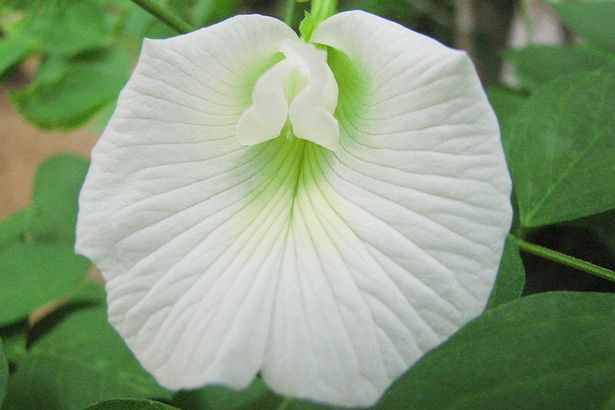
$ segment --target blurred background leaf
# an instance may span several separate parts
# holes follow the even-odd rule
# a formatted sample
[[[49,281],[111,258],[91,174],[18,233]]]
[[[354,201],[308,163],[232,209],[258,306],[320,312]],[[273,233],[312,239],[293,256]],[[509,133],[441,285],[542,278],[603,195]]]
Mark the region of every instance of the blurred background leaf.
[[[89,260],[75,254],[70,246],[38,244],[28,244],[16,243],[5,247],[0,252],[0,298],[2,305],[0,312],[0,326],[25,318],[32,312],[69,291],[81,280],[85,277],[90,265]]]
[[[107,322],[105,305],[84,307],[70,312],[35,341],[27,355],[21,362],[16,372],[11,376],[5,406],[5,410],[22,409],[36,409],[61,410],[80,409],[100,401],[116,398],[170,398],[170,393],[161,387],[144,371],[120,338]],[[54,319],[50,317],[45,319],[37,326],[45,326],[45,321]]]
[[[21,241],[31,223],[32,215],[32,209],[28,207],[9,215],[6,219],[0,220],[0,249],[4,246],[12,243]]]
[[[340,0],[339,10],[359,8],[375,13],[433,37],[450,46],[464,48],[474,60],[499,119],[504,146],[515,181],[514,205],[521,208],[522,225],[517,214],[513,232],[528,240],[611,268],[615,267],[615,214],[613,198],[613,95],[615,9],[613,1],[549,0],[544,2],[563,17],[553,28],[563,33],[557,44],[541,45],[529,41],[508,52],[515,23],[528,32],[543,28],[532,20],[539,1],[455,0]],[[43,163],[36,176],[32,202],[0,222],[0,316],[6,315],[0,331],[10,366],[11,392],[6,408],[83,408],[101,400],[124,397],[161,399],[183,409],[229,408],[240,409],[284,408],[290,410],[330,408],[301,400],[284,400],[267,389],[260,378],[240,393],[217,385],[170,395],[148,377],[105,321],[103,288],[92,282],[85,282],[87,263],[72,252],[78,192],[87,168],[87,160],[62,154]],[[614,292],[615,284],[520,251],[509,237],[487,313],[422,360],[386,395],[383,406],[406,409],[417,403],[433,408],[467,397],[460,406],[476,408],[497,404],[547,408],[583,407],[579,399],[600,406],[613,391],[601,377],[614,379],[606,354],[613,354],[607,319],[608,304],[603,295],[550,294],[518,299],[522,289],[525,295],[558,289]],[[0,5],[0,79],[9,92],[15,113],[39,128],[72,128],[86,125],[100,132],[110,116],[117,96],[137,58],[143,37],[165,38],[177,34],[128,0],[1,0]],[[240,12],[284,16],[286,0],[157,0],[197,27],[210,25]],[[567,356],[569,365],[574,365],[588,359],[605,358],[603,367],[596,367],[596,378],[575,367],[573,379],[559,373]],[[8,136],[35,133],[7,127],[0,116],[1,166],[13,152],[6,142]],[[117,400],[93,408],[165,408],[161,402]],[[532,372],[542,375],[534,390],[522,379]],[[309,4],[299,3],[294,14],[295,29]],[[507,65],[513,68],[515,82],[501,83]],[[49,136],[38,134],[37,147],[45,144]],[[574,162],[567,174],[559,172]],[[556,401],[579,392],[568,401]],[[547,192],[550,198],[537,206]]]
[[[68,59],[58,58],[49,58],[42,63],[32,84],[21,90],[12,93],[11,98],[17,111],[30,121],[43,128],[69,128],[81,125],[88,120],[98,111],[117,98],[119,92],[127,80],[129,71],[132,64],[130,54],[122,48],[118,47],[110,50],[91,52]]]
[[[69,291],[85,278],[90,266],[88,259],[75,254],[73,250],[77,205],[77,196],[87,168],[87,161],[76,156],[60,155],[52,158],[40,166],[36,176],[33,195],[33,205],[17,212],[0,222],[0,299],[4,303],[0,313],[0,325],[7,325],[25,318],[33,312]]]
[[[25,356],[26,352],[27,333],[29,327],[26,319],[5,326],[0,326],[0,338],[2,339],[4,346],[4,352],[7,361],[11,364],[16,364]]]
[[[27,15],[13,28],[11,35],[29,39],[44,51],[50,54],[73,55],[83,51],[109,46],[112,42],[112,28],[105,12],[101,1],[91,0],[85,2],[81,0],[40,0],[30,2]]]
[[[8,366],[3,347],[2,339],[0,339],[0,406],[2,406],[4,399],[6,391],[6,387],[8,379]]]
[[[0,81],[8,70],[24,59],[26,57],[34,50],[34,46],[32,42],[17,36],[0,39]]]
[[[111,400],[109,401],[101,402],[86,408],[85,410],[171,410],[178,409],[160,402],[149,400]]]
[[[79,192],[88,168],[88,161],[78,156],[66,154],[58,154],[48,159],[39,166],[34,182],[32,212],[30,226],[32,235],[38,239],[68,243],[72,248],[75,238],[75,229],[77,217],[78,199]]]
[[[546,0],[546,2],[554,7],[559,13],[566,24],[575,32],[583,37],[590,42],[615,52],[615,24],[613,24],[615,13],[615,1],[611,0]]]
[[[0,298],[2,305],[0,312],[0,335],[5,343],[5,351],[10,363],[17,364],[27,354],[26,343],[30,326],[26,320],[35,312],[71,292],[85,280],[91,263],[85,258],[74,253],[74,232],[77,210],[77,196],[89,163],[84,159],[76,156],[63,154],[53,157],[41,164],[35,178],[33,194],[33,204],[0,221]]]
[[[515,72],[518,76],[522,86],[529,90],[533,90],[561,76],[598,69],[615,62],[615,55],[610,55],[590,46],[567,47],[555,46],[531,46],[523,49],[511,50],[506,53],[506,58],[512,62],[515,68]]]

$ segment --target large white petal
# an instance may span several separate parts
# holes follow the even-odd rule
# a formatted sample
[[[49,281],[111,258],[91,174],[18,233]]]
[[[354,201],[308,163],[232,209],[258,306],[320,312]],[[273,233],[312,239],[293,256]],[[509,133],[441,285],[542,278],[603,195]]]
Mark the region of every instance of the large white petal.
[[[300,183],[298,187],[274,311],[274,321],[263,372],[266,381],[278,391],[349,405],[368,405],[374,402],[390,383],[425,353],[483,310],[491,290],[511,218],[509,198],[511,186],[499,138],[498,125],[468,56],[393,23],[363,12],[347,12],[329,18],[316,29],[311,40],[336,48],[328,57],[338,82],[340,98],[336,114],[341,126],[340,144],[336,154],[315,146],[306,147]]]
[[[96,149],[80,202],[78,249],[96,262],[107,279],[111,320],[144,365],[167,387],[184,388],[215,382],[243,388],[260,368],[268,384],[280,393],[343,405],[370,405],[391,382],[412,363],[482,310],[490,291],[511,214],[508,202],[510,183],[498,139],[497,124],[466,56],[385,20],[356,11],[332,17],[315,30],[313,39],[342,51],[330,51],[330,63],[338,82],[340,99],[336,113],[342,130],[335,153],[306,140],[279,138],[249,147],[240,145],[235,134],[239,118],[251,105],[251,94],[258,77],[280,60],[280,44],[295,35],[284,24],[261,17],[238,17],[190,35],[147,44],[134,75],[120,99],[116,113]]]
[[[77,250],[95,261],[106,279],[110,320],[147,370],[168,388],[188,388],[218,381],[238,388],[246,386],[262,366],[286,222],[278,214],[287,210],[287,191],[274,192],[270,197],[268,189],[289,174],[293,162],[292,147],[274,141],[249,148],[237,142],[235,131],[240,117],[251,104],[251,93],[257,78],[281,58],[279,51],[284,40],[298,40],[294,32],[280,21],[262,16],[239,16],[203,30],[166,40],[146,41],[135,72],[120,97],[116,111],[92,154],[92,164],[80,198]]]

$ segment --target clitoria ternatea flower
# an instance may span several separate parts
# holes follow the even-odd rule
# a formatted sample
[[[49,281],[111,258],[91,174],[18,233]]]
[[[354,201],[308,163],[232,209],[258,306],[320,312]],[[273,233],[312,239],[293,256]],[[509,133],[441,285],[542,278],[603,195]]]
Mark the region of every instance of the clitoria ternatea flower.
[[[216,383],[242,389],[259,373],[273,390],[281,394],[346,406],[370,406],[404,370],[483,310],[492,287],[511,217],[510,184],[495,117],[467,55],[375,15],[355,11],[338,14],[320,23],[307,44],[280,20],[256,15],[237,16],[213,26],[166,40],[147,40],[132,77],[121,94],[114,115],[93,152],[92,162],[80,199],[77,250],[94,261],[106,279],[110,320],[144,367],[169,389],[191,388]]]

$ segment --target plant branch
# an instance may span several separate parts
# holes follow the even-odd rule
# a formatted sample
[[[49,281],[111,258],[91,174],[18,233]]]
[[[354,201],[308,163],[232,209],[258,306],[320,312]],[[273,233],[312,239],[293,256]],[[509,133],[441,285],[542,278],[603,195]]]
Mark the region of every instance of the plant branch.
[[[289,405],[291,400],[289,398],[285,397],[281,402],[278,407],[277,410],[285,410],[287,409]]]
[[[441,25],[445,27],[450,27],[453,23],[453,17],[451,13],[449,13],[447,9],[436,2],[432,0],[408,0],[407,3],[416,9],[420,12],[429,16],[432,20]]]
[[[526,252],[582,271],[602,278],[610,281],[615,282],[615,271],[596,265],[592,263],[542,246],[527,242],[521,239],[514,237],[518,244],[520,249]]]
[[[285,12],[284,21],[288,26],[293,27],[293,26],[295,19],[296,9],[296,5],[297,1],[295,0],[287,0],[286,8]]]
[[[194,30],[194,26],[183,20],[167,9],[153,0],[131,0],[136,4],[148,12],[171,28],[182,34],[187,33]]]
[[[466,51],[473,59],[476,57],[476,53],[474,37],[476,22],[474,10],[474,0],[457,0],[455,8],[455,47]]]
[[[311,2],[310,13],[316,22],[318,24],[326,19],[336,13],[337,9],[337,0],[312,0]]]

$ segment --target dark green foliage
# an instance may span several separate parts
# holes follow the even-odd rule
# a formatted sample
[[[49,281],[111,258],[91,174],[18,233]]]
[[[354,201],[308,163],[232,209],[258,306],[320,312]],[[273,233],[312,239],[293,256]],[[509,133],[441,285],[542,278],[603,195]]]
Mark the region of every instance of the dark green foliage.
[[[522,226],[532,227],[566,221],[609,210],[615,207],[615,184],[613,159],[615,155],[615,118],[612,111],[615,106],[615,69],[611,66],[594,72],[569,75],[548,84],[533,94],[517,114],[513,128],[508,153],[509,166],[513,175]]]
[[[32,84],[27,87],[12,94],[12,100],[17,110],[30,121],[43,128],[71,128],[82,124],[98,111],[115,100],[127,79],[131,64],[131,58],[127,51],[119,47],[111,50],[93,52],[68,59],[57,57],[46,60],[42,65]]]
[[[32,213],[30,225],[34,235],[47,239],[51,237],[59,241],[64,241],[71,245],[74,243],[75,229],[77,214],[77,203],[79,192],[88,168],[88,161],[80,157],[66,154],[61,154],[50,158],[39,166],[34,182]]]
[[[173,401],[175,405],[185,410],[214,409],[223,409],[227,410],[238,409],[276,408],[283,400],[269,390],[261,378],[256,378],[250,386],[243,390],[237,391],[220,386],[209,386],[202,389],[191,391],[184,391],[177,394]]]
[[[75,254],[70,246],[38,244],[25,244],[17,243],[4,247],[0,252],[0,299],[4,305],[0,313],[0,325],[5,325],[25,317],[36,309],[61,296],[73,288],[80,280],[84,278],[90,265],[88,260]]]
[[[4,345],[4,352],[6,359],[9,363],[16,363],[24,357],[26,353],[26,347],[28,327],[28,322],[24,319],[14,323],[0,327],[0,337]]]
[[[8,379],[8,366],[6,358],[4,354],[3,347],[2,339],[0,339],[0,406],[2,406],[4,399],[6,391],[6,387]]]
[[[487,93],[499,119],[504,147],[513,179],[516,220],[506,243],[497,279],[485,312],[419,361],[386,392],[376,409],[615,409],[615,284],[520,251],[515,236],[614,269],[615,266],[615,1],[546,0],[560,15],[571,32],[583,39],[558,46],[531,45],[523,49],[503,52],[515,2],[476,1],[473,32],[466,33],[474,50],[469,50],[483,78],[496,84],[504,58],[512,64],[519,79],[519,90],[493,84]],[[32,204],[0,221],[0,407],[7,392],[3,410],[40,409],[142,410],[259,409],[314,410],[332,407],[276,395],[259,376],[242,392],[215,385],[190,391],[170,392],[161,387],[144,371],[107,321],[104,288],[86,278],[90,263],[73,252],[78,194],[88,166],[86,159],[61,154],[42,163],[35,178]],[[128,0],[5,0],[0,2],[0,81],[29,56],[38,63],[32,82],[10,94],[16,111],[38,128],[70,128],[83,125],[100,113],[102,128],[137,56],[143,37],[164,38],[178,34]],[[460,3],[449,0],[406,1],[341,0],[339,10],[361,8],[430,35],[451,46],[460,45],[456,10]],[[287,1],[219,0],[158,0],[177,15],[199,28],[239,13],[283,14]],[[31,313],[60,302],[52,311],[33,324]],[[296,8],[297,24],[308,4],[300,2]],[[331,65],[344,61],[340,53],[330,52]]]
[[[490,102],[497,114],[502,137],[502,142],[506,152],[508,152],[510,148],[512,126],[517,113],[527,98],[527,95],[516,91],[500,87],[492,87],[487,90],[488,97]]]
[[[611,0],[596,0],[592,1],[576,0],[545,0],[557,10],[565,22],[573,31],[592,43],[615,52],[615,26],[612,21],[615,21],[615,3]]]
[[[69,314],[36,341],[9,381],[9,390],[6,401],[6,409],[35,409],[62,410],[79,409],[100,401],[121,397],[126,398],[169,397],[169,393],[157,385],[153,379],[141,368],[115,331],[108,325],[105,307],[85,307]]]
[[[602,408],[615,398],[615,360],[615,329],[612,325],[615,308],[615,298],[612,294],[589,293],[553,292],[522,298],[487,312],[466,326],[445,343],[422,358],[419,363],[393,385],[378,404],[376,409],[572,409]]]
[[[493,308],[513,300],[520,297],[523,291],[525,283],[525,273],[523,263],[519,254],[519,248],[514,238],[509,235],[506,240],[505,246],[495,284],[488,303],[488,308]]]
[[[8,71],[22,60],[33,50],[33,43],[30,41],[17,36],[13,37],[5,38],[0,39],[0,81]]]
[[[25,318],[32,312],[68,292],[85,277],[90,265],[88,260],[73,252],[74,233],[77,211],[77,196],[87,170],[87,161],[78,157],[67,155],[58,155],[41,164],[35,178],[32,205],[12,215],[0,222],[0,299],[4,303],[0,312],[0,325],[6,325]]]
[[[533,90],[561,76],[598,69],[615,62],[615,57],[590,46],[570,47],[542,46],[531,46],[524,49],[508,51],[505,56],[514,64],[516,73],[525,89]]]
[[[6,218],[0,221],[0,249],[5,245],[20,241],[23,239],[23,235],[27,232],[31,224],[32,216],[32,208],[25,208],[10,215]]]
[[[105,14],[102,1],[95,0],[86,2],[79,0],[49,0],[42,2],[36,2],[29,8],[27,16],[18,24],[19,31],[11,34],[29,39],[39,48],[50,54],[74,55],[82,51],[109,46],[112,41],[112,27],[109,20]],[[59,31],[58,27],[63,27]]]
[[[163,403],[150,400],[109,400],[93,405],[84,410],[169,410],[176,409],[178,408],[167,405]]]

